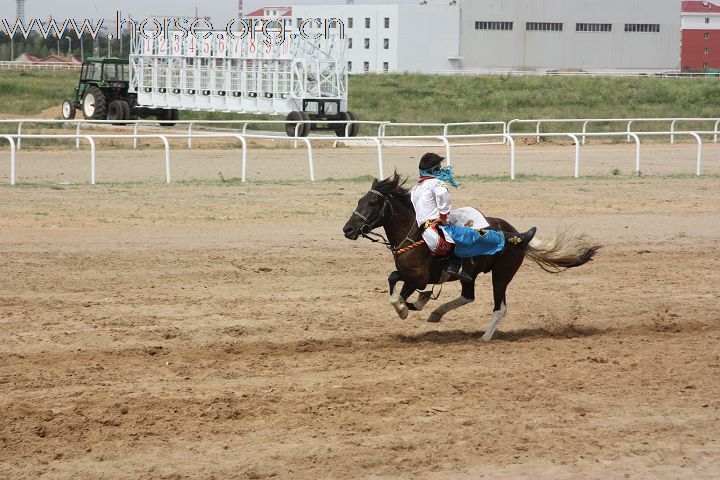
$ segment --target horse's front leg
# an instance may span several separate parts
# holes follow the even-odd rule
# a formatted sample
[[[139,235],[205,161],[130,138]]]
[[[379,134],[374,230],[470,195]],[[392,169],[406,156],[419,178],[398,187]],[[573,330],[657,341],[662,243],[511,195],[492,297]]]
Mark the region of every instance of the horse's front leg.
[[[407,297],[414,291],[407,292],[408,286],[408,282],[404,282],[402,290],[397,287],[397,283],[403,279],[399,271],[394,271],[389,275],[388,280],[389,286],[390,302],[393,306],[401,319],[407,318],[408,314],[408,308],[406,302]]]
[[[465,281],[461,280],[461,284],[462,288],[461,292],[461,296],[451,301],[445,303],[436,308],[427,319],[428,322],[439,322],[445,314],[462,306],[474,301],[475,297],[474,292],[474,279],[471,281]]]

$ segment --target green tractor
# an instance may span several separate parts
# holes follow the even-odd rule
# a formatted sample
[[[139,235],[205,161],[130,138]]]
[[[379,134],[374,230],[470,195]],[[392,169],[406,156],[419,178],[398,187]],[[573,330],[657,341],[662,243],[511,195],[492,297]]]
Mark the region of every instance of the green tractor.
[[[137,105],[137,95],[128,91],[129,83],[129,61],[117,58],[94,58],[90,57],[83,63],[79,82],[75,87],[73,97],[65,100],[62,106],[62,117],[69,120],[75,118],[76,110],[81,110],[85,119],[90,120],[134,120],[155,116],[163,126],[174,126],[179,117],[177,109],[150,108]]]

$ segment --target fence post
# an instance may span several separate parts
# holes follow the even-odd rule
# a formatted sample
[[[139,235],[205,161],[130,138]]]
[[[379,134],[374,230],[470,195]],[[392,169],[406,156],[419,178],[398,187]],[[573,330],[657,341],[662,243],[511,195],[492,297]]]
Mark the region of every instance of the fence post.
[[[15,186],[16,182],[16,147],[14,139],[8,135],[2,135],[9,142],[10,146],[10,184]]]
[[[165,149],[165,159],[166,181],[167,184],[171,183],[170,166],[170,148],[168,140],[166,136],[162,135],[157,135],[163,141]]]
[[[372,137],[372,139],[376,142],[377,148],[378,157],[379,177],[377,177],[381,180],[384,179],[383,157],[382,156],[382,144],[381,140],[377,137]]]
[[[671,144],[674,144],[675,135],[674,134],[676,121],[678,120],[674,119],[673,119],[671,123]]]
[[[93,137],[89,135],[82,135],[83,138],[87,139],[90,144],[91,152],[91,184],[94,185],[96,184],[96,147],[95,142]]]
[[[294,133],[294,137],[297,139],[299,135],[299,128],[302,124],[301,123],[297,123],[295,126]],[[294,142],[294,147],[292,148],[296,148],[298,147],[298,143],[296,139]]]
[[[510,135],[513,133],[511,132],[512,124],[515,122],[519,122],[519,119],[511,119],[507,124],[506,132],[504,132],[508,135]]]
[[[17,133],[18,137],[17,142],[17,150],[20,150],[21,148],[22,142],[22,138],[20,137],[22,134],[22,127],[23,123],[22,121],[18,123],[18,128]]]
[[[626,128],[627,135],[626,140],[627,143],[629,143],[631,139],[631,134],[630,136],[631,130],[631,126],[633,122],[633,120],[628,120],[628,122]]]
[[[241,141],[242,149],[242,161],[241,180],[242,184],[246,182],[247,158],[247,145],[246,141],[244,137],[240,135],[236,135],[236,138]]]
[[[191,150],[192,148],[192,127],[193,123],[189,121],[188,126],[188,137],[187,146],[188,150]]]
[[[714,143],[717,143],[718,141],[718,127],[720,124],[720,119],[718,119],[715,124],[714,131]]]
[[[541,121],[538,121],[536,125],[536,142],[539,143],[540,143],[540,127]]]
[[[439,137],[435,137],[440,139],[443,143],[445,147],[445,158],[447,161],[447,165],[450,166],[451,164],[451,153],[450,144],[448,140],[445,136],[441,136]]]
[[[586,144],[586,140],[587,126],[589,121],[587,120],[586,119],[583,123],[582,130],[582,145],[584,145]]]
[[[77,134],[76,141],[76,149],[80,150],[80,141],[81,127],[81,123],[83,122],[78,121],[76,127],[76,136]]]
[[[133,149],[137,149],[138,147],[138,138],[139,120],[138,120],[134,122],[133,129]]]
[[[638,135],[634,133],[630,132],[630,136],[634,138],[636,143],[636,151],[635,172],[636,176],[640,176],[640,140]]]
[[[698,144],[697,153],[696,176],[700,176],[701,174],[702,147],[702,141],[700,135],[695,132],[689,132],[689,134],[693,136],[696,140]]]
[[[576,135],[574,134],[568,134],[569,137],[574,140],[575,144],[575,160],[574,177],[577,178],[579,177],[579,170],[580,148],[580,143]]]
[[[508,141],[510,145],[511,149],[511,162],[510,171],[511,179],[515,181],[515,144],[514,140],[510,134],[508,134],[504,136]]]
[[[315,181],[314,167],[314,163],[311,144],[308,138],[304,137],[303,138],[308,150],[308,156],[310,173],[310,177],[311,183]]]

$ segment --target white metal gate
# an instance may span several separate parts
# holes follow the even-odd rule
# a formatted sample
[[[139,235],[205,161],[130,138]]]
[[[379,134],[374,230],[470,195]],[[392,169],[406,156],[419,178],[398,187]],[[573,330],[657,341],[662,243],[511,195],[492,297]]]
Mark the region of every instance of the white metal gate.
[[[247,113],[286,114],[292,111],[312,111],[317,101],[337,103],[338,112],[347,111],[347,75],[345,57],[345,41],[336,35],[313,39],[298,35],[279,44],[274,42],[267,44],[257,38],[228,38],[228,32],[203,31],[196,37],[183,32],[170,32],[168,38],[160,37],[156,38],[139,36],[132,42],[130,58],[130,92],[137,93],[138,105],[147,107]]]

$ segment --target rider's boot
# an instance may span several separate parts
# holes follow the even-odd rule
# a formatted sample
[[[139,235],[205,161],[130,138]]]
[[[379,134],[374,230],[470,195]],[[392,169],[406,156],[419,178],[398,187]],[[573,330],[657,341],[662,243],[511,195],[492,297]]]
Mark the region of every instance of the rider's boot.
[[[462,258],[458,257],[454,255],[451,255],[448,260],[448,264],[446,267],[445,272],[453,279],[459,279],[462,281],[472,281],[472,279],[462,268]]]
[[[502,232],[505,238],[505,242],[506,246],[509,244],[518,247],[526,247],[533,238],[536,232],[536,227],[533,227],[526,232],[521,233],[513,232]]]

